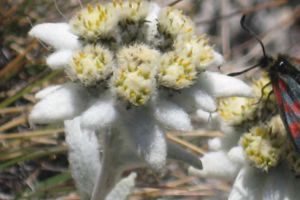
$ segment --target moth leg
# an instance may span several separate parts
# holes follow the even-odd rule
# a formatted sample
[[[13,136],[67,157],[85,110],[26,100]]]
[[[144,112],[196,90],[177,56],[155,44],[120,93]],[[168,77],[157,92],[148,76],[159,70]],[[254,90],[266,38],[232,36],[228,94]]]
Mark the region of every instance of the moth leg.
[[[271,85],[271,82],[268,83],[262,87],[261,91],[261,95],[259,99],[256,103],[253,104],[255,105],[261,103],[261,102],[263,99],[264,95],[264,91],[267,87]],[[268,94],[267,101],[268,101],[270,97],[269,97],[271,92],[272,95],[273,91],[272,91]]]

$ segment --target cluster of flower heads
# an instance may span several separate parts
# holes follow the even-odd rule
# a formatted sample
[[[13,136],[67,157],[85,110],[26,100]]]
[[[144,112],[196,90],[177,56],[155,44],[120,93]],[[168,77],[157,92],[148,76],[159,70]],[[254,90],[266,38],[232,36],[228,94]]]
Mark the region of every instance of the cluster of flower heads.
[[[39,101],[33,108],[29,117],[32,123],[43,124],[64,122],[67,142],[69,146],[69,160],[72,174],[83,197],[95,199],[104,199],[120,179],[123,171],[134,166],[148,166],[156,170],[163,169],[168,158],[183,161],[197,168],[201,168],[202,164],[197,155],[193,154],[176,144],[166,139],[165,130],[188,131],[194,129],[194,122],[200,112],[209,115],[217,110],[216,98],[220,97],[243,96],[252,96],[252,90],[248,85],[237,79],[214,72],[205,71],[208,66],[217,66],[223,62],[222,56],[213,50],[205,36],[196,36],[193,22],[180,11],[170,7],[160,8],[156,3],[138,1],[115,1],[111,3],[89,5],[80,11],[67,23],[45,23],[34,26],[29,34],[54,47],[56,51],[47,57],[47,63],[51,69],[64,69],[71,81],[65,84],[54,86],[50,86],[37,93],[36,97]],[[103,155],[99,160],[99,146],[101,146]],[[97,136],[102,139],[100,145]]]
[[[270,81],[265,73],[262,78],[253,81],[253,90],[257,98],[250,98],[234,97],[220,100],[219,107],[219,113],[222,119],[228,124],[244,132],[240,139],[240,145],[243,147],[245,155],[250,162],[256,167],[265,171],[269,171],[272,167],[276,167],[282,161],[287,160],[291,168],[296,174],[300,174],[300,159],[297,159],[296,153],[289,140],[283,123],[279,115],[278,107],[275,101],[275,98],[272,92],[272,87],[268,84]]]
[[[142,1],[115,1],[111,3],[91,5],[77,13],[70,21],[72,31],[80,37],[83,47],[75,51],[67,71],[72,80],[77,81],[88,87],[96,86],[104,82],[112,88],[118,96],[137,106],[146,104],[154,93],[156,87],[164,87],[174,89],[182,89],[190,86],[195,83],[199,73],[203,72],[207,67],[213,64],[217,65],[222,62],[221,56],[214,51],[205,36],[196,36],[193,22],[180,11],[169,7],[160,10],[154,22],[151,18],[154,16],[149,15],[150,9],[155,9],[152,4]]]

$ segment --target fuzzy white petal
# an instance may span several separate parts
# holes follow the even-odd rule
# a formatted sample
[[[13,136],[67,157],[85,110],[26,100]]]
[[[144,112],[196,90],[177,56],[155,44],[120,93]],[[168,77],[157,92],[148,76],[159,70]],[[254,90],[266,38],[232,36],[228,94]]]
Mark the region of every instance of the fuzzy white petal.
[[[136,173],[131,173],[130,175],[122,179],[114,188],[109,194],[106,198],[105,200],[126,200],[128,195],[130,194],[135,185]]]
[[[192,125],[189,116],[182,108],[171,102],[163,100],[157,102],[157,104],[153,106],[155,110],[154,112],[156,120],[157,120],[167,128],[169,129],[176,130],[185,131],[192,130]]]
[[[198,85],[209,93],[215,96],[216,97],[225,97],[236,96],[249,97],[253,96],[253,92],[251,87],[246,84],[242,81],[238,79],[218,73],[214,72],[207,72],[200,73],[199,78]]]
[[[266,178],[266,181],[264,185],[263,200],[284,200],[288,190],[287,185],[288,187],[288,182],[294,178],[290,176],[289,176],[282,167],[278,166],[278,167],[271,169],[271,170]]]
[[[154,120],[151,115],[152,115],[151,111],[145,108],[140,109],[129,110],[127,114],[123,116],[124,127],[126,131],[128,138],[132,144],[132,145],[136,150],[139,156],[151,167],[156,170],[160,170],[165,165],[167,153],[167,145],[165,137],[163,131],[159,127]]]
[[[265,185],[266,174],[254,168],[247,166],[246,166],[242,168],[237,177],[235,180],[233,187],[229,196],[228,200],[255,200],[262,199],[263,189],[264,183]],[[265,199],[268,200],[270,199]]]
[[[221,139],[219,138],[215,138],[208,140],[208,144],[209,150],[216,151],[221,150],[222,145],[221,143]]]
[[[55,91],[61,88],[63,86],[59,85],[52,85],[54,86],[49,86],[41,90],[35,94],[35,98],[38,100],[40,100],[46,97]]]
[[[237,174],[240,168],[240,165],[230,160],[225,152],[219,151],[221,152],[210,152],[205,154],[201,159],[203,166],[203,170],[197,170],[193,168],[190,168],[189,171],[190,173],[204,177],[218,178],[226,180],[233,180]]]
[[[203,111],[211,112],[215,112],[217,108],[217,105],[215,99],[210,95],[206,92],[202,90],[197,90],[199,91],[195,91],[194,95],[195,101],[199,108],[205,110]]]
[[[246,160],[243,149],[241,146],[238,146],[231,148],[229,152],[228,153],[228,157],[233,161],[240,164],[245,164],[246,162]]]
[[[77,36],[70,32],[70,25],[66,23],[42,23],[44,24],[39,24],[35,26],[30,30],[29,35],[37,38],[52,46],[57,49],[76,49],[80,47],[80,43]]]
[[[93,190],[96,180],[96,176],[99,171],[101,167],[99,156],[100,154],[99,149],[98,140],[94,132],[86,130],[81,129],[80,124],[80,118],[76,118],[65,122],[66,142],[68,144],[69,152],[68,156],[71,169],[72,175],[75,180],[78,189],[83,199],[89,199]]]
[[[68,65],[70,63],[72,56],[72,52],[71,50],[67,50],[63,49],[65,50],[60,50],[53,53],[49,56],[47,57],[46,62],[49,67],[54,70],[59,69],[61,69]]]
[[[219,53],[215,51],[214,52],[214,59],[211,65],[212,66],[219,66],[223,64],[224,63],[224,59],[222,55]]]
[[[115,108],[113,100],[110,96],[105,94],[90,107],[82,114],[81,123],[83,127],[87,128],[94,129],[94,130],[107,127],[112,124],[117,117],[117,112]]]
[[[29,117],[30,122],[39,124],[52,123],[61,121],[72,118],[77,115],[85,108],[86,103],[86,99],[87,95],[85,89],[75,84],[65,84],[58,89],[47,96],[35,105],[32,110]]]

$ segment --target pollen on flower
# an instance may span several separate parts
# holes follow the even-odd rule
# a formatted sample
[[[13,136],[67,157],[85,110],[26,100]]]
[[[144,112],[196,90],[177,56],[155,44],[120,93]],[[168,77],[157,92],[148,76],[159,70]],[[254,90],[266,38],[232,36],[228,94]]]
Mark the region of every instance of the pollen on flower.
[[[163,86],[175,89],[181,89],[189,86],[192,85],[197,77],[197,71],[195,66],[191,59],[188,58],[183,55],[177,54],[174,52],[170,52],[168,53],[167,53],[162,56],[160,65],[158,71],[158,83]]]
[[[285,147],[286,135],[281,121],[279,116],[274,116],[266,126],[261,126],[253,127],[250,132],[243,135],[241,139],[241,144],[244,149],[247,158],[253,163],[255,167],[268,171],[272,167],[276,166],[280,160],[284,152]]]
[[[89,5],[85,8],[80,11],[72,18],[70,22],[73,32],[78,35],[86,39],[92,40],[103,37],[110,37],[115,30],[119,19],[118,11],[117,13],[110,4],[105,5],[99,4],[95,4],[97,5]]]
[[[250,104],[254,101],[252,100],[247,98],[241,97],[232,97],[228,98],[220,99],[219,102],[218,110],[219,114],[225,122],[232,125],[236,125],[240,124],[246,119],[250,117],[250,119],[254,111],[253,106]]]
[[[108,50],[99,45],[86,45],[84,49],[74,54],[73,58],[70,64],[70,68],[67,72],[73,80],[78,80],[84,85],[88,87],[93,86],[109,77],[111,75],[114,63],[113,61],[113,57],[112,53]]]
[[[165,34],[170,35],[175,39],[181,40],[184,39],[190,39],[194,33],[195,29],[194,24],[191,19],[184,15],[181,10],[174,9],[170,7],[165,7],[167,8],[162,9],[159,15],[158,20],[158,27],[159,31]]]
[[[191,58],[196,66],[198,71],[202,71],[206,69],[214,60],[214,53],[213,48],[209,45],[209,41],[203,34],[202,36],[194,37],[193,38],[186,41],[176,41],[174,45],[175,47],[175,51],[184,55],[187,57]]]
[[[135,22],[145,19],[148,13],[149,4],[148,3],[141,0],[133,0],[125,1],[125,2],[123,0],[119,1],[114,1],[113,4],[115,9],[116,7],[116,11],[118,11],[120,15],[120,20],[130,21]]]
[[[157,61],[159,57],[159,52],[144,45],[135,45],[123,48],[118,52],[117,57],[118,65],[119,67],[115,70],[113,80],[113,86],[117,94],[122,97],[126,100],[133,104],[137,106],[143,105],[149,100],[155,89],[156,80],[155,78],[157,67]]]
[[[218,111],[220,115],[224,121],[231,125],[239,126],[246,125],[249,127],[254,124],[256,124],[262,121],[268,120],[272,115],[272,114],[276,113],[276,108],[274,98],[272,95],[269,95],[272,89],[271,87],[264,87],[269,83],[268,78],[264,76],[257,80],[253,80],[252,87],[256,97],[255,98],[233,97],[221,99],[219,100],[219,104]],[[262,90],[264,91],[263,96],[262,95]]]

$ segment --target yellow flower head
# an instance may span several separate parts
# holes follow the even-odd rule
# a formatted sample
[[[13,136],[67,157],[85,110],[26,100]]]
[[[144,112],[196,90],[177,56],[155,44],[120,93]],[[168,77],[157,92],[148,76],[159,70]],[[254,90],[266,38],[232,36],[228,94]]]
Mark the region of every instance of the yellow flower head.
[[[167,8],[162,9],[159,15],[158,20],[158,27],[159,31],[166,34],[167,35],[171,35],[173,38],[182,40],[189,39],[191,38],[195,31],[194,23],[191,20],[191,19],[183,14],[182,11],[169,7],[165,7]]]
[[[86,39],[93,40],[104,37],[110,37],[115,30],[119,19],[118,14],[112,6],[108,4],[107,5],[97,4],[95,5],[89,5],[84,9],[80,11],[71,19],[70,23],[72,27],[73,32],[78,35]]]
[[[192,85],[197,77],[197,72],[196,67],[192,60],[188,58],[183,55],[174,53],[175,52],[169,52],[171,53],[167,53],[162,56],[160,65],[158,71],[158,81],[160,85],[171,88],[176,89],[181,89],[189,86]]]
[[[128,21],[137,22],[141,20],[145,19],[148,13],[149,3],[141,0],[137,0],[121,1],[123,0],[117,1],[115,0],[113,3],[114,7],[119,14],[120,14],[120,20],[123,21]]]
[[[269,95],[273,87],[269,86],[264,88],[264,94],[262,94],[262,90],[264,86],[266,86],[269,82],[268,76],[264,76],[257,80],[253,80],[252,88],[256,97],[255,98],[233,97],[221,99],[219,101],[219,106],[218,111],[220,115],[224,121],[231,125],[240,126],[246,124],[250,125],[252,124],[256,124],[264,120],[269,118],[276,113],[276,107],[274,97]]]
[[[112,53],[108,50],[99,45],[86,45],[84,49],[75,53],[72,60],[70,64],[70,69],[68,70],[70,77],[75,80],[79,80],[83,85],[88,86],[95,86],[100,81],[104,80],[110,76],[112,72],[113,66],[114,65]]]
[[[241,139],[241,144],[244,149],[246,156],[255,167],[268,171],[272,167],[276,166],[280,160],[280,159],[284,152],[286,139],[286,135],[284,127],[281,120],[279,116],[274,116],[271,120],[266,126],[261,126],[253,127],[250,132],[243,135]]]
[[[155,77],[158,63],[157,62],[160,55],[158,51],[151,49],[145,45],[135,45],[123,48],[117,53],[118,68],[115,70],[113,80],[113,86],[117,94],[126,100],[133,104],[137,106],[144,105],[150,98],[155,89],[156,81]]]
[[[196,66],[198,71],[204,71],[214,60],[214,53],[213,48],[209,45],[209,41],[204,35],[198,37],[194,37],[186,41],[178,40],[180,41],[175,41],[175,50],[179,53],[188,57],[192,60]]]

